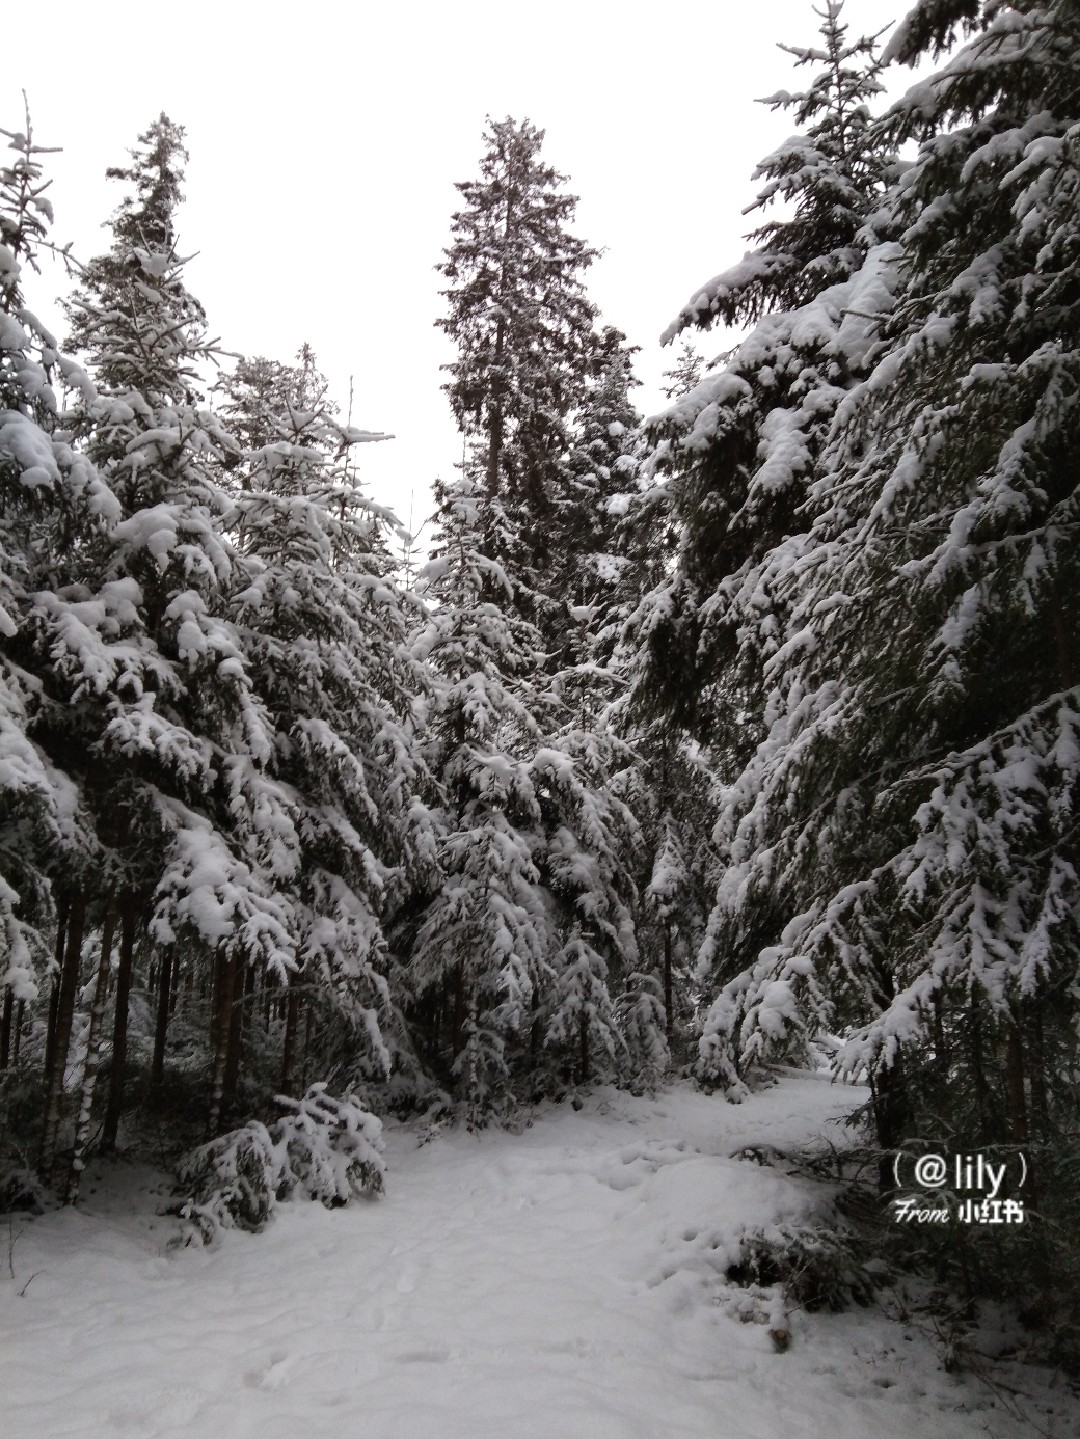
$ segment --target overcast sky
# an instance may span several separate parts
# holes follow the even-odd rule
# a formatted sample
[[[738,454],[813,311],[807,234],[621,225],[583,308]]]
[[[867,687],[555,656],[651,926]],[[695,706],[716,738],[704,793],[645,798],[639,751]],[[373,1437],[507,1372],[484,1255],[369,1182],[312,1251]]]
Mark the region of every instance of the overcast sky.
[[[776,44],[810,42],[819,24],[807,0],[696,0],[630,5],[624,0],[459,0],[438,4],[256,4],[241,0],[158,5],[61,1],[6,14],[0,126],[21,129],[25,86],[39,143],[64,146],[50,161],[57,239],[86,259],[105,245],[100,229],[122,192],[103,176],[162,109],[186,128],[190,157],[180,229],[182,251],[198,251],[187,278],[226,349],[290,360],[303,340],[311,343],[343,406],[354,376],[354,425],[394,432],[395,441],[363,448],[360,470],[375,498],[420,521],[428,506],[430,481],[461,455],[438,369],[452,354],[432,322],[442,310],[437,264],[458,199],[453,182],[476,177],[485,115],[528,117],[547,132],[543,153],[580,197],[577,232],[606,252],[589,273],[589,289],[603,316],[640,345],[638,403],[648,411],[659,406],[661,373],[675,358],[656,338],[696,286],[743,254],[753,165],[793,131],[790,119],[753,101],[803,79]],[[878,30],[903,16],[907,0],[847,0],[848,33]],[[27,290],[41,316],[62,325],[50,300],[67,286],[61,273],[49,268]],[[707,355],[721,347],[706,335],[697,343]]]

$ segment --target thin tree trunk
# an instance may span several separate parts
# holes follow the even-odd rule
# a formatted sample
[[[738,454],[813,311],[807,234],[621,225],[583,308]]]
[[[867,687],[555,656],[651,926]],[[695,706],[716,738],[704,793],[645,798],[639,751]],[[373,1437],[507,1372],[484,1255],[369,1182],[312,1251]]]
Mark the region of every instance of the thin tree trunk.
[[[281,1093],[292,1096],[295,1079],[296,1048],[300,1010],[300,996],[295,975],[289,975],[281,1076]]]
[[[540,996],[538,986],[534,983],[531,1002],[532,1018],[530,1028],[530,1054],[534,1057],[538,1055],[541,1049],[542,1033],[540,1010]]]
[[[1042,1002],[1037,997],[1034,1001],[1031,1025],[1030,1072],[1032,1119],[1037,1138],[1045,1141],[1049,1136],[1049,1110],[1045,1052],[1045,1043]]]
[[[175,1013],[177,1006],[179,991],[180,970],[181,968],[179,956],[175,956],[171,968],[168,1011],[170,1020]]]
[[[3,1007],[3,1014],[0,1020],[0,1071],[8,1068],[12,1024],[14,1005],[13,989],[9,986],[5,989]]]
[[[54,1060],[56,1037],[56,1029],[61,976],[63,968],[67,927],[71,904],[70,895],[66,891],[59,896],[57,907],[57,928],[54,955],[55,974],[51,991],[46,1043],[45,1068],[46,1075],[51,1073]]]
[[[101,1041],[108,990],[111,953],[115,923],[115,907],[110,894],[104,914],[99,959],[90,1014],[79,1111],[75,1129],[74,1146],[65,1202],[74,1203],[77,1198],[89,1142],[93,1097],[101,1060]]]
[[[666,916],[664,922],[664,995],[666,1036],[670,1047],[673,1030],[673,960],[670,916]]]
[[[451,1033],[451,1064],[460,1051],[462,1043],[462,1032],[466,1019],[465,995],[462,971],[460,965],[453,970],[452,985]]]
[[[470,1001],[465,1026],[467,1030],[465,1075],[467,1104],[469,1108],[469,1117],[470,1123],[478,1117],[478,1053],[477,1010],[475,1002]]]
[[[499,491],[499,471],[503,442],[504,420],[501,397],[495,397],[491,406],[486,481],[488,494],[495,497]],[[493,363],[497,366],[501,364],[505,347],[505,319],[501,317],[497,321]]]
[[[172,971],[174,960],[171,948],[167,946],[161,953],[158,977],[158,991],[154,1049],[151,1073],[151,1084],[157,1086],[163,1082],[164,1062],[168,1029]]]
[[[232,973],[235,961],[219,949],[215,963],[215,971],[212,1035],[213,1061],[211,1102],[209,1116],[209,1138],[215,1138],[220,1131],[223,1105],[224,1086],[229,1034],[229,1009],[232,987]]]
[[[1029,1138],[1028,1118],[1024,1087],[1024,1061],[1022,1041],[1019,1025],[1011,1020],[1008,1024],[1006,1046],[1006,1106],[1010,1135],[1013,1143],[1024,1144]]]
[[[235,957],[232,966],[232,978],[231,993],[227,988],[227,1043],[226,1062],[223,1079],[222,1109],[224,1118],[234,1110],[242,1057],[243,1036],[244,998],[248,966],[244,960]]]
[[[256,973],[255,964],[247,965],[244,989],[244,1000],[241,1017],[242,1034],[247,1037],[255,1021]]]
[[[899,1061],[895,1060],[878,1072],[871,1085],[872,1106],[878,1143],[882,1152],[879,1162],[879,1188],[884,1194],[894,1187],[894,1152],[903,1141],[907,1106],[904,1091],[905,1078]]]
[[[72,1028],[80,968],[82,942],[85,923],[85,896],[79,889],[72,897],[69,914],[67,938],[59,984],[56,1025],[51,1067],[47,1069],[45,1077],[45,1117],[40,1159],[40,1171],[46,1182],[50,1181],[54,1163],[63,1103],[63,1083]]]
[[[979,1120],[979,1132],[977,1136],[982,1143],[987,1143],[991,1135],[988,1112],[988,1095],[983,1054],[981,1017],[976,997],[972,995],[971,1002],[969,1040],[969,1052],[972,1084]]]
[[[304,1028],[304,1040],[302,1056],[300,1088],[301,1092],[306,1092],[307,1086],[309,1054],[311,1041],[313,1007],[310,997],[304,1006],[305,1023]]]
[[[587,1013],[583,1008],[580,1018],[580,1041],[581,1075],[580,1081],[583,1085],[588,1082],[590,1074],[589,1030]]]
[[[12,1061],[13,1067],[17,1068],[19,1064],[21,1042],[25,1011],[25,1000],[20,1000],[17,1007],[14,1034],[14,1041]]]
[[[109,1078],[109,1089],[102,1141],[102,1149],[107,1152],[115,1149],[120,1118],[122,1113],[126,1074],[129,1000],[136,925],[136,911],[134,897],[130,892],[124,892],[120,902],[121,937],[116,989],[111,1066]]]

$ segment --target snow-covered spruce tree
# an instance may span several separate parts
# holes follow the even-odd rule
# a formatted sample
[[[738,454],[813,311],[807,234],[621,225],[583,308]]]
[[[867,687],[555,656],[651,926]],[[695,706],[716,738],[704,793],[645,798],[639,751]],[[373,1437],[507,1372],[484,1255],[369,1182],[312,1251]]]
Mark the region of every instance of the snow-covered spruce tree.
[[[296,895],[297,947],[301,968],[290,976],[283,1038],[281,1089],[294,1091],[302,999],[319,1015],[313,1060],[341,1060],[352,1079],[383,1079],[406,1048],[382,928],[383,918],[398,902],[418,860],[409,840],[409,815],[418,775],[409,709],[423,683],[405,648],[406,625],[382,535],[395,518],[364,497],[352,481],[347,462],[352,446],[389,437],[344,426],[337,421],[310,349],[302,349],[298,368],[263,360],[241,361],[225,387],[223,414],[249,445],[237,470],[236,525],[248,578],[235,600],[236,626],[275,734],[268,771],[282,787],[294,812],[298,846],[287,882]]]
[[[636,484],[641,417],[630,399],[630,391],[637,383],[632,367],[636,347],[627,346],[625,334],[607,325],[594,338],[586,389],[573,419],[570,447],[565,458],[563,482],[550,519],[552,558],[549,585],[551,601],[561,603],[564,629],[563,662],[591,660],[590,646],[574,645],[575,626],[584,625],[589,633],[597,636],[608,624],[622,590],[620,582],[627,560],[618,553],[617,534],[619,519]]]
[[[554,926],[536,862],[542,818],[528,759],[540,744],[546,725],[538,683],[544,647],[538,631],[511,610],[511,584],[499,563],[483,552],[484,505],[482,485],[465,473],[450,484],[436,483],[439,543],[421,579],[434,608],[412,643],[415,656],[430,667],[435,688],[425,733],[428,766],[438,785],[432,817],[439,872],[400,943],[411,948],[411,978],[419,1002],[414,1019],[426,1061],[444,1083],[453,1077],[472,1114],[505,1100],[510,1076],[507,1041],[540,1042],[533,1014],[553,978]]]
[[[721,1075],[782,1046],[805,1022],[808,996],[854,1027],[840,1063],[871,1076],[879,1140],[886,1147],[945,1122],[956,1145],[1013,1142],[1037,1158],[1028,1198],[1062,1220],[1070,1185],[1050,1183],[1076,1103],[1079,904],[1074,817],[1080,765],[1076,606],[1069,600],[1078,579],[1076,453],[1080,364],[1075,257],[1080,172],[1080,17],[1072,4],[1035,3],[1014,7],[920,4],[891,41],[891,53],[913,62],[965,23],[973,36],[958,54],[896,106],[887,121],[896,139],[918,138],[921,151],[890,201],[900,238],[902,286],[884,332],[889,351],[841,406],[811,494],[815,520],[799,563],[784,570],[788,621],[770,668],[769,735],[729,792],[721,833],[731,860],[714,934],[718,947],[769,930],[758,961],[726,987],[706,1029],[706,1060]]]
[[[210,355],[201,308],[186,289],[174,228],[184,158],[182,132],[163,116],[141,137],[129,168],[109,173],[132,188],[113,217],[111,250],[86,268],[81,291],[69,303],[74,339],[94,361],[98,399],[76,404],[69,419],[87,453],[108,479],[124,510],[98,560],[101,572],[131,603],[152,652],[143,670],[96,686],[98,701],[90,712],[71,705],[57,715],[58,734],[81,724],[80,744],[96,758],[92,779],[97,806],[115,818],[119,867],[113,888],[150,921],[158,999],[153,1075],[160,1079],[169,1019],[183,968],[187,993],[212,989],[214,1096],[211,1107],[215,1124],[235,1082],[246,971],[256,961],[283,978],[295,966],[291,898],[279,884],[298,843],[288,798],[265,771],[273,752],[273,732],[230,614],[231,596],[245,582],[240,557],[224,530],[232,504],[220,481],[222,469],[236,462],[239,448],[212,413],[197,403],[199,367]],[[123,1040],[123,1007],[117,1008],[115,1038]],[[112,1073],[123,1076],[121,1053]]]
[[[665,334],[665,343],[689,325],[708,327],[718,319],[727,325],[746,325],[773,311],[800,309],[824,289],[849,278],[861,265],[866,246],[859,236],[871,208],[896,169],[892,154],[874,130],[870,104],[882,91],[877,35],[850,40],[841,17],[845,0],[824,0],[824,10],[813,9],[820,19],[821,46],[779,46],[795,58],[796,67],[820,67],[806,90],[793,93],[783,90],[761,102],[773,109],[792,110],[799,131],[758,164],[752,179],[766,181],[746,213],[762,210],[779,201],[789,210],[785,217],[766,221],[747,237],[756,243],[740,263],[712,278],[689,300]]]
[[[664,393],[669,400],[678,399],[696,387],[702,380],[706,366],[702,357],[685,338],[683,338],[678,356],[671,368],[663,373],[663,377],[667,382],[664,387]]]
[[[28,113],[23,131],[3,131],[10,157],[0,165],[0,505],[5,519],[0,540],[0,1046],[0,1071],[20,1061],[26,1009],[41,995],[54,948],[81,947],[84,913],[82,902],[69,903],[70,889],[79,890],[81,874],[99,863],[98,841],[80,787],[39,740],[37,730],[64,661],[43,639],[33,613],[36,605],[68,584],[93,536],[118,516],[118,506],[107,485],[84,458],[74,453],[59,420],[53,381],[94,393],[88,381],[26,306],[22,283],[46,239],[52,214],[39,157],[49,149],[35,144]],[[74,989],[64,993],[69,1033]],[[53,1071],[55,1093],[46,1102],[59,1103],[59,1076]]]
[[[712,741],[738,733],[728,716],[761,710],[760,667],[777,623],[770,586],[759,561],[777,541],[806,527],[800,511],[809,474],[840,397],[868,371],[874,341],[856,312],[875,313],[888,304],[889,252],[871,221],[895,167],[891,142],[870,126],[868,106],[880,90],[875,44],[870,38],[848,43],[836,0],[828,0],[822,21],[823,48],[795,49],[797,63],[822,66],[807,90],[793,95],[782,92],[766,103],[793,109],[805,129],[760,164],[756,174],[767,179],[754,207],[784,198],[791,216],[763,226],[750,237],[760,243],[740,264],[716,276],[685,306],[663,337],[667,343],[689,325],[758,323],[747,340],[648,426],[654,445],[644,464],[639,523],[648,529],[662,575],[633,618],[631,635],[641,657],[633,680],[640,704]],[[747,622],[760,632],[765,653],[738,673],[736,635]],[[735,747],[743,758],[749,734]]]
[[[426,1054],[435,1071],[452,1072],[474,1113],[508,1093],[516,1075],[534,1075],[547,1050],[568,1071],[585,1079],[626,1065],[611,986],[634,969],[635,949],[631,920],[632,886],[621,855],[634,822],[608,786],[612,741],[580,729],[544,678],[542,637],[510,607],[511,583],[501,566],[482,552],[487,494],[481,483],[466,474],[437,489],[441,538],[424,578],[434,608],[414,643],[415,654],[431,666],[435,690],[426,732],[429,766],[441,790],[434,818],[440,869],[435,890],[419,903],[407,935]]]
[[[525,612],[541,624],[550,645],[557,642],[561,615],[546,608],[550,566],[558,561],[548,533],[565,484],[563,465],[568,444],[568,420],[583,398],[596,312],[584,293],[583,275],[597,253],[571,232],[577,201],[561,189],[566,179],[540,158],[543,130],[509,118],[488,121],[479,179],[457,184],[464,206],[452,219],[452,241],[438,270],[447,280],[448,315],[436,322],[457,348],[457,358],[446,366],[449,377],[445,387],[474,469],[480,473],[487,495],[485,553],[515,571],[515,603],[530,606]]]

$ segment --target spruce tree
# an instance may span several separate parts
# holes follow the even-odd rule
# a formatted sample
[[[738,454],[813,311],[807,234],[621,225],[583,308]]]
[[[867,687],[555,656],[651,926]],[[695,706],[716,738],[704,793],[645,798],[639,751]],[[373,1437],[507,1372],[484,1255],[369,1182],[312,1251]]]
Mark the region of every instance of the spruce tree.
[[[528,1076],[542,1084],[546,1060],[582,1079],[626,1069],[616,1004],[619,984],[634,970],[633,889],[624,854],[637,833],[629,812],[613,793],[611,772],[620,752],[612,737],[579,727],[576,714],[544,677],[544,646],[538,630],[517,614],[507,572],[483,552],[488,497],[482,484],[464,473],[451,485],[437,486],[441,540],[423,579],[434,608],[414,641],[414,653],[431,666],[434,688],[425,735],[426,762],[437,786],[431,813],[439,866],[436,884],[420,897],[399,941],[411,949],[411,972],[429,1062],[445,1075],[453,1073],[474,1113],[512,1096]]]
[[[697,386],[703,377],[705,366],[702,358],[684,337],[681,345],[678,358],[671,368],[663,373],[663,378],[668,382],[664,387],[664,393],[669,400],[678,399]]]
[[[688,326],[710,327],[717,319],[728,325],[749,325],[768,312],[799,310],[824,289],[848,279],[861,265],[867,242],[859,236],[895,172],[894,156],[875,131],[870,105],[882,91],[878,35],[849,40],[841,16],[845,0],[825,0],[824,10],[813,9],[820,19],[821,46],[780,46],[800,66],[820,66],[807,89],[792,93],[784,90],[761,102],[773,109],[792,110],[799,130],[757,165],[753,178],[766,180],[746,214],[782,202],[788,212],[783,218],[766,221],[747,237],[756,243],[739,264],[711,279],[687,303],[661,339],[664,344]]]
[[[540,157],[544,133],[526,120],[520,122],[488,119],[479,179],[456,185],[465,204],[452,218],[452,243],[438,269],[447,281],[448,315],[436,322],[458,349],[445,387],[473,469],[480,474],[488,498],[483,549],[511,569],[525,607],[553,634],[558,622],[545,614],[542,597],[549,591],[549,568],[556,559],[548,532],[565,484],[563,462],[568,443],[568,420],[582,398],[596,311],[586,296],[582,277],[598,253],[571,232],[577,200],[562,189],[566,179]],[[521,586],[541,598],[525,601]]]
[[[412,644],[416,657],[431,667],[435,688],[425,736],[427,764],[437,783],[433,823],[439,871],[404,939],[410,944],[412,985],[427,1014],[419,1013],[428,1061],[445,1079],[453,1073],[474,1116],[507,1099],[510,1074],[507,1043],[531,1032],[534,1009],[551,980],[555,939],[536,861],[541,832],[540,803],[528,762],[544,734],[543,698],[536,685],[543,650],[539,633],[511,609],[511,586],[502,567],[483,552],[484,512],[482,485],[463,473],[452,484],[436,484],[440,536],[435,556],[421,576],[434,607]]]
[[[801,532],[807,481],[843,393],[864,377],[873,361],[873,331],[861,317],[890,307],[895,253],[873,219],[895,164],[891,139],[869,125],[867,106],[880,89],[877,53],[872,39],[847,43],[836,0],[830,0],[822,17],[823,48],[794,51],[798,63],[823,65],[807,91],[769,102],[794,108],[808,128],[758,167],[770,179],[756,203],[763,206],[782,192],[794,214],[754,233],[763,244],[736,268],[717,277],[680,314],[664,336],[667,341],[689,324],[744,323],[764,316],[731,356],[648,425],[653,446],[641,469],[648,494],[646,513],[660,578],[632,619],[632,637],[640,656],[633,683],[641,706],[692,730],[699,739],[732,745],[736,764],[759,736],[737,717],[761,711],[761,663],[740,665],[737,635],[749,623],[760,633],[766,660],[783,620],[775,611],[775,588],[760,562],[779,538]]]
[[[706,1026],[703,1056],[712,1075],[737,1085],[755,1060],[785,1052],[822,1021],[851,1026],[840,1065],[871,1076],[877,1139],[888,1148],[910,1135],[947,1137],[955,1148],[1000,1143],[1023,1146],[1031,1162],[1026,1199],[1057,1225],[1030,1229],[1015,1277],[1020,1292],[1049,1273],[1039,1256],[1070,1230],[1071,1192],[1060,1176],[1074,1160],[1067,1133],[1076,1077],[1077,875],[1072,819],[1077,790],[1076,584],[1076,395],[1080,341],[1076,331],[1077,62],[1080,34],[1074,6],[1039,2],[1017,9],[938,4],[917,6],[890,45],[905,60],[935,51],[962,24],[974,31],[967,45],[895,107],[885,122],[895,140],[918,139],[920,154],[890,197],[890,225],[899,236],[897,305],[875,324],[878,363],[844,401],[816,465],[811,530],[798,546],[777,545],[770,562],[784,593],[785,622],[770,664],[766,739],[728,789],[717,834],[729,864],[713,924],[711,952],[757,956],[723,988]],[[745,649],[760,663],[759,641],[748,629]]]
[[[295,846],[277,880],[293,894],[299,968],[290,974],[280,1087],[287,1092],[294,1087],[301,997],[320,1014],[320,1051],[333,1044],[336,1026],[349,1073],[368,1080],[387,1076],[401,1042],[382,921],[404,888],[404,869],[411,865],[406,816],[418,782],[409,707],[423,684],[405,655],[406,620],[392,578],[383,533],[394,518],[361,494],[351,478],[348,455],[356,444],[389,438],[339,424],[311,349],[303,347],[297,368],[261,359],[240,361],[225,388],[224,416],[249,445],[240,462],[235,521],[247,578],[234,600],[235,623],[273,729],[273,753],[265,768],[288,797]]]
[[[23,280],[47,242],[52,213],[40,157],[50,150],[35,143],[29,114],[19,132],[0,131],[8,141],[9,158],[0,167],[0,506],[5,516],[0,548],[0,939],[4,957],[0,980],[0,1069],[18,1057],[25,1007],[36,1000],[51,968],[57,933],[66,936],[71,892],[79,889],[81,873],[98,860],[94,821],[79,786],[42,741],[39,729],[54,704],[68,660],[40,619],[43,606],[64,607],[69,628],[88,633],[91,616],[59,598],[80,572],[86,547],[120,514],[115,497],[91,464],[73,450],[61,418],[54,387],[56,381],[92,397],[91,382],[26,306]],[[110,665],[109,643],[101,635],[95,658]],[[106,596],[92,617],[102,619],[111,606]],[[72,919],[81,940],[81,918]],[[68,598],[89,599],[85,592]]]
[[[230,612],[231,594],[243,585],[245,568],[225,525],[232,505],[221,475],[238,460],[239,447],[215,416],[198,402],[199,368],[212,354],[202,310],[187,290],[174,227],[185,158],[182,131],[162,115],[140,138],[129,167],[108,172],[129,189],[111,221],[112,246],[86,268],[80,292],[68,303],[74,338],[94,362],[98,397],[76,403],[69,418],[86,453],[109,480],[124,510],[96,559],[97,568],[126,598],[143,645],[142,672],[99,687],[97,703],[58,710],[54,745],[76,743],[96,760],[86,779],[110,842],[114,875],[101,894],[137,908],[155,940],[158,1019],[153,1075],[160,1078],[178,965],[214,976],[215,1124],[235,1075],[242,993],[246,969],[256,962],[283,976],[296,964],[290,898],[278,888],[280,857],[292,825],[287,799],[265,774],[274,732]]]

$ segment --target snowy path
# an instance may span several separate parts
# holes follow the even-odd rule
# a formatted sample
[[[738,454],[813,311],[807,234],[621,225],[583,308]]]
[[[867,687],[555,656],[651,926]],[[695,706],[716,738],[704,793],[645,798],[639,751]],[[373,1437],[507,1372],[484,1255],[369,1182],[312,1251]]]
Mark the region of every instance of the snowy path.
[[[147,1192],[100,1185],[84,1207],[26,1224],[14,1251],[17,1280],[0,1283],[0,1434],[5,1439],[130,1436],[142,1439],[317,1439],[334,1434],[362,1439],[742,1439],[913,1439],[1025,1434],[973,1382],[946,1377],[924,1342],[874,1314],[796,1317],[790,1351],[775,1355],[764,1326],[738,1323],[716,1300],[739,1227],[807,1211],[807,1187],[782,1172],[726,1157],[747,1143],[793,1144],[822,1129],[851,1096],[810,1078],[788,1079],[739,1108],[681,1088],[650,1101],[609,1092],[581,1113],[555,1107],[523,1135],[451,1133],[419,1149],[408,1131],[390,1129],[390,1189],[385,1199],[330,1213],[313,1204],[288,1205],[262,1237],[231,1233],[218,1251],[161,1252],[174,1221],[150,1219]]]

